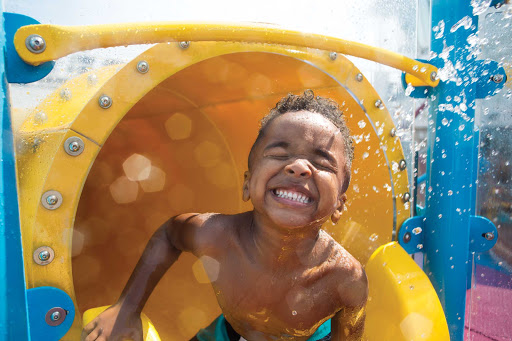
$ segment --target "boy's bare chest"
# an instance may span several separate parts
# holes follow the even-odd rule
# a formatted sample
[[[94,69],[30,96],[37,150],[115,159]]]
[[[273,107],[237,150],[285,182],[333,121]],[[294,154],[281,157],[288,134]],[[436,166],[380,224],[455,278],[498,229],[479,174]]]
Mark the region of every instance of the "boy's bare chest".
[[[258,330],[273,335],[279,335],[283,333],[290,335],[309,335],[319,326],[318,322],[335,313],[338,308],[338,300],[333,297],[337,291],[330,280],[312,270],[305,267],[298,267],[294,269],[280,269],[276,272],[256,267],[245,259],[230,258],[221,262],[219,275],[216,281],[212,283],[216,293],[218,302],[224,314],[237,330]]]

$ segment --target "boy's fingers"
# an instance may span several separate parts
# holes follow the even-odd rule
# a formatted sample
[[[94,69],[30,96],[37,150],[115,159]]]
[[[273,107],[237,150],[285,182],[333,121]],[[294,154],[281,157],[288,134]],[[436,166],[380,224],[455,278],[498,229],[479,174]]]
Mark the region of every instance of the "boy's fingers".
[[[102,328],[95,328],[85,339],[85,341],[94,341],[98,339],[98,338],[102,333]]]
[[[83,331],[87,333],[88,335],[96,326],[97,322],[98,321],[94,320],[92,321],[83,328]]]

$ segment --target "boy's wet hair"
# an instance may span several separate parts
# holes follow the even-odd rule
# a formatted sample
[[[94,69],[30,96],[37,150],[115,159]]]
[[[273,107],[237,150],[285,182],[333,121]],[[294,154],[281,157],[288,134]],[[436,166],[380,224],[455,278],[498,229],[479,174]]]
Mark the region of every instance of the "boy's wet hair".
[[[251,169],[252,159],[255,147],[263,137],[268,126],[273,120],[283,114],[291,112],[308,111],[320,114],[334,124],[339,130],[343,141],[346,164],[345,171],[345,180],[342,192],[345,192],[350,181],[351,167],[354,156],[354,149],[352,140],[350,136],[350,132],[344,120],[342,111],[337,103],[331,99],[313,95],[313,91],[308,89],[301,95],[289,94],[280,100],[276,105],[260,122],[260,128],[256,139],[249,154],[248,163],[249,170]]]

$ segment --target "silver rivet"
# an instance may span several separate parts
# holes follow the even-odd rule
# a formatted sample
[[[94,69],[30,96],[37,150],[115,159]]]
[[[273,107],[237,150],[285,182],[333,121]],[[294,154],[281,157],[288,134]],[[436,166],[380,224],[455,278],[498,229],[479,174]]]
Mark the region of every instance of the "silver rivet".
[[[42,197],[41,200],[42,205],[47,209],[52,210],[54,210],[61,206],[62,202],[62,196],[59,192],[52,190],[45,192]]]
[[[378,109],[383,109],[384,107],[384,106],[383,102],[379,99],[375,102],[375,107],[380,108]]]
[[[432,71],[430,75],[431,82],[432,81],[434,81],[434,83],[437,79],[437,73],[438,72]]]
[[[336,60],[337,58],[337,53],[335,52],[330,52],[329,56],[331,60]]]
[[[74,136],[70,137],[65,141],[64,146],[66,153],[72,156],[77,156],[81,154],[84,151],[85,145],[82,139],[78,137]]]
[[[45,49],[46,47],[46,43],[44,39],[39,35],[35,34],[32,34],[27,37],[25,41],[26,46],[29,51],[36,54],[42,53]]]
[[[362,81],[364,77],[363,77],[362,73],[358,73],[356,76],[356,80],[359,82],[360,82]]]
[[[395,137],[397,132],[396,128],[393,127],[390,131],[390,135],[391,137]]]
[[[504,80],[504,76],[501,74],[498,74],[491,76],[491,80],[496,83],[500,83]]]
[[[59,311],[56,311],[52,313],[51,316],[52,321],[58,321],[60,319],[61,315]]]
[[[401,161],[400,159],[399,165],[399,169],[403,171],[404,170],[406,169],[407,165],[406,161],[403,158]]]
[[[43,246],[36,249],[33,254],[33,259],[36,264],[41,265],[46,265],[52,262],[54,258],[54,253],[53,249],[47,246]]]
[[[185,49],[189,48],[190,44],[190,41],[180,41],[182,42],[178,42],[180,43],[178,44],[181,49]]]
[[[139,61],[136,67],[139,72],[143,74],[147,73],[149,70],[149,65],[146,61],[142,60],[143,61]]]
[[[484,234],[484,238],[490,241],[494,239],[495,237],[494,233],[492,232],[488,232]]]
[[[405,203],[409,202],[410,198],[411,197],[409,192],[407,192],[403,194],[403,200]]]
[[[103,109],[107,109],[111,107],[112,103],[112,99],[108,96],[106,95],[102,95],[99,99],[99,104]]]

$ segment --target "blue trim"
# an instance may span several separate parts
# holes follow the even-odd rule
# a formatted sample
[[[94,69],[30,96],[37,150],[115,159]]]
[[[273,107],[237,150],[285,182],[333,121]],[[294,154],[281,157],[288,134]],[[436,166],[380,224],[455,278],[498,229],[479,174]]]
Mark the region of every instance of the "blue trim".
[[[52,287],[39,287],[27,290],[27,298],[29,307],[30,333],[32,341],[58,341],[68,332],[73,322],[75,315],[74,303],[70,297],[62,290]],[[68,314],[59,317],[60,324],[56,326],[49,325],[46,320],[46,316],[51,309],[58,307],[64,309]]]
[[[2,120],[2,128],[0,132],[0,157],[1,161],[0,172],[0,340],[29,340],[29,329],[27,313],[27,303],[25,278],[18,205],[16,170],[11,119],[9,109],[9,99],[5,74],[5,56],[1,53],[0,60],[0,71],[2,92],[0,98],[0,112]],[[0,34],[0,48],[5,48],[4,34]],[[0,8],[3,8],[3,1],[0,0]],[[2,28],[4,23],[2,18]]]
[[[33,66],[25,63],[19,56],[14,46],[14,36],[19,27],[40,23],[34,19],[24,15],[5,12],[3,15],[5,22],[5,26],[6,44],[5,44],[7,72],[6,72],[8,83],[29,83],[37,81],[48,75],[52,70],[55,64],[53,61],[44,63],[37,66]]]

